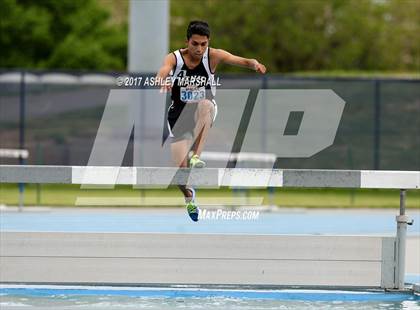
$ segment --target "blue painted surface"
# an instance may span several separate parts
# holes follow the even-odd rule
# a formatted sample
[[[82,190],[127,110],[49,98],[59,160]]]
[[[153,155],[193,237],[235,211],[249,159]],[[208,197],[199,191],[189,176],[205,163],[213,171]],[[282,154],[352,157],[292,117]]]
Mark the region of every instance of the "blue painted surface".
[[[408,283],[420,283],[420,274],[406,274],[405,277],[405,282]]]
[[[329,213],[260,213],[258,220],[201,220],[197,223],[192,222],[186,213],[172,211],[167,214],[161,211],[154,213],[144,213],[137,211],[130,213],[113,212],[112,210],[104,210],[100,212],[92,212],[86,211],[79,213],[72,211],[29,213],[8,213],[4,212],[0,214],[0,231],[40,231],[75,232],[160,232],[183,233],[238,233],[261,234],[356,234],[367,235],[395,235],[396,231],[395,215],[391,213],[344,213],[338,213],[333,210]],[[414,219],[414,225],[408,227],[408,236],[420,236],[420,212],[411,212],[410,216]]]

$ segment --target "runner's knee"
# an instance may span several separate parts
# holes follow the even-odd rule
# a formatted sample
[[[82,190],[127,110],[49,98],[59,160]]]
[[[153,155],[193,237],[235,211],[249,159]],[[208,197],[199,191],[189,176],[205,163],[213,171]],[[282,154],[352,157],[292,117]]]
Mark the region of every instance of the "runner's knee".
[[[199,115],[202,116],[212,114],[214,113],[214,105],[211,101],[207,100],[203,100],[198,103],[198,105],[197,110]]]

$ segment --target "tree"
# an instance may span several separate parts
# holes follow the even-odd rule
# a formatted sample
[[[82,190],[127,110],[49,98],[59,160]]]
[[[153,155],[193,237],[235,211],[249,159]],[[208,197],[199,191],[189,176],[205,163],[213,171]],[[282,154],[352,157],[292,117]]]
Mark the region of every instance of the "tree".
[[[0,0],[0,9],[3,15],[0,21],[0,48],[1,52],[0,67],[10,68],[15,67],[39,68],[75,69],[116,70],[124,70],[126,59],[127,27],[112,27],[107,24],[109,13],[94,0],[39,0],[35,1],[27,0]]]
[[[186,28],[190,20],[199,19],[208,20],[212,30],[211,45],[228,50],[236,54],[259,59],[266,64],[270,72],[282,72],[328,70],[365,70],[420,71],[420,41],[417,36],[420,31],[420,0],[228,0],[171,0],[170,29],[170,50],[185,46]],[[113,18],[121,20],[127,9],[127,0],[0,0],[0,10],[2,14],[0,21],[0,67],[112,70],[125,70],[127,61],[127,15],[124,23],[111,23],[110,11],[114,14]],[[223,66],[218,70],[232,72],[245,71],[229,66]]]
[[[358,1],[340,0],[293,0],[287,1],[267,0],[263,1],[253,0],[232,0],[228,1],[216,0],[197,1],[191,0],[171,0],[171,48],[176,49],[184,46],[185,31],[189,21],[196,19],[202,19],[209,22],[212,32],[211,45],[226,49],[236,54],[257,58],[266,64],[270,72],[281,72],[319,70],[396,70],[419,71],[420,40],[416,38],[420,32],[420,0],[362,0]],[[242,70],[224,66],[224,71],[235,71]]]

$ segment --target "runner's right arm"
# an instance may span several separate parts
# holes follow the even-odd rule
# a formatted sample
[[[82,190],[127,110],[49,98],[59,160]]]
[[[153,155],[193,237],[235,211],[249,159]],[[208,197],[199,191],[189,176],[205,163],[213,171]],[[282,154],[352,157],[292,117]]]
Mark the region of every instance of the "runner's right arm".
[[[176,65],[176,61],[175,57],[173,53],[172,53],[165,56],[163,64],[159,70],[156,77],[161,83],[159,83],[160,85],[161,92],[165,92],[170,90],[171,88],[171,83],[167,83],[166,80],[174,66]]]

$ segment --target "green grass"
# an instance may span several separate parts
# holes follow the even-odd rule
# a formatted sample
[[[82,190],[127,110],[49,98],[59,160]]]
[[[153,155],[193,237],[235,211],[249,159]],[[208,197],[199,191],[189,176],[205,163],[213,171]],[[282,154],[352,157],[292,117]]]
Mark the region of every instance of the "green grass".
[[[420,74],[416,72],[404,72],[382,71],[362,71],[352,70],[348,71],[344,70],[331,70],[329,71],[311,71],[293,72],[287,73],[287,75],[301,77],[325,77],[332,78],[336,77],[341,78],[339,77],[348,78],[385,78],[400,79],[398,78],[407,79],[420,79]]]
[[[252,189],[247,192],[234,192],[226,187],[221,189],[199,189],[198,201],[210,201],[217,204],[229,204],[225,201],[235,197],[244,203],[248,197],[248,202],[258,200],[259,196],[263,199],[262,204],[273,204],[283,207],[334,208],[399,208],[399,190],[360,189],[356,190],[348,189],[288,189],[282,188],[276,189],[271,198],[267,190],[257,189]],[[80,189],[80,186],[70,185],[41,185],[38,192],[36,185],[26,185],[25,196],[25,205],[59,206],[75,206],[77,199],[91,199],[96,197],[101,201],[105,201],[108,206],[141,206],[159,206],[159,202],[165,200],[177,205],[182,205],[182,196],[178,189],[173,187],[166,189],[149,189],[145,190],[133,189],[128,186],[119,186],[114,189]],[[18,186],[14,184],[1,184],[0,189],[0,204],[13,205],[18,205]],[[420,192],[413,190],[407,192],[407,208],[420,208]],[[85,203],[80,204],[86,206],[98,205],[98,203]]]

